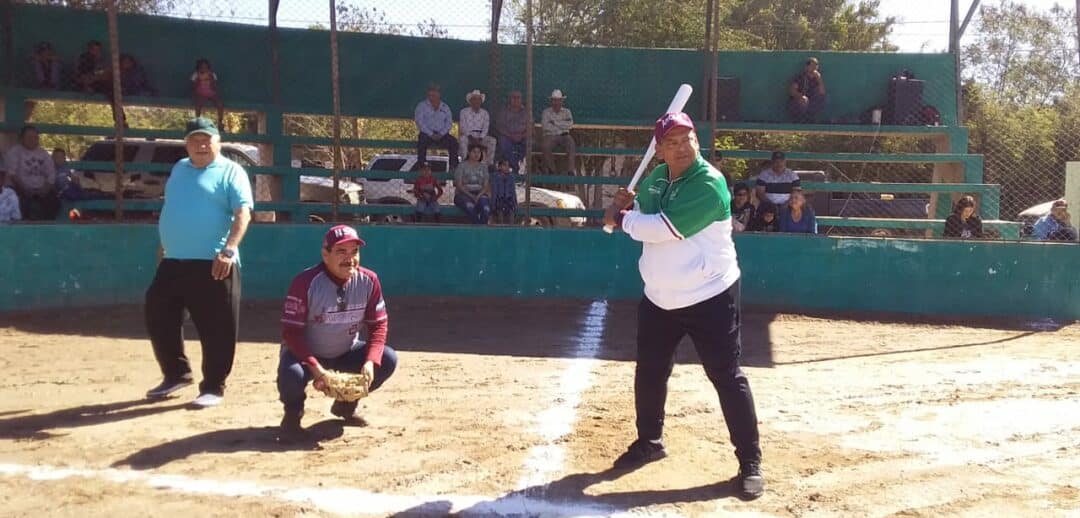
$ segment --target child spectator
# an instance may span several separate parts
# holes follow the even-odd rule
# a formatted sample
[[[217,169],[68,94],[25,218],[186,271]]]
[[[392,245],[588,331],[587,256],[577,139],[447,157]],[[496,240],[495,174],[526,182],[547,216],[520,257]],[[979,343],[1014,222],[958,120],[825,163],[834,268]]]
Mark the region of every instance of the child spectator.
[[[439,198],[444,194],[440,183],[432,174],[430,165],[426,162],[419,164],[419,169],[420,175],[415,182],[413,191],[417,200],[415,218],[415,222],[422,222],[426,214],[432,215],[436,223],[441,221]]]
[[[196,117],[200,117],[203,109],[204,104],[208,101],[213,103],[217,109],[217,126],[222,127],[224,107],[218,91],[218,79],[216,75],[212,70],[210,62],[205,58],[201,58],[196,61],[195,70],[191,77]]]
[[[800,233],[817,234],[817,229],[816,218],[812,208],[806,206],[806,199],[801,189],[797,189],[791,192],[788,206],[782,210],[779,216],[779,231],[787,233]]]
[[[495,222],[499,224],[514,224],[517,205],[516,180],[515,176],[511,174],[511,168],[508,160],[500,159],[497,163],[497,171],[492,175],[491,184]]]
[[[62,200],[80,200],[86,198],[76,178],[73,177],[72,171],[67,161],[65,149],[59,148],[55,148],[52,153],[52,158],[56,171],[56,189],[59,196]]]
[[[87,43],[87,50],[79,56],[76,71],[76,85],[79,90],[89,93],[106,93],[106,83],[106,64],[102,54],[102,45],[99,41],[93,40]]]
[[[14,190],[6,185],[6,171],[0,167],[0,224],[13,222],[21,220],[20,206],[18,197]]]
[[[32,61],[34,76],[34,88],[54,90],[60,88],[60,83],[61,63],[55,54],[51,43],[47,42],[41,42],[37,44],[35,53]]]
[[[750,201],[750,188],[744,183],[740,183],[735,185],[733,200],[731,209],[733,226],[733,231],[738,232],[745,231],[755,217],[755,208]]]
[[[944,237],[960,238],[965,239],[974,238],[978,239],[983,237],[982,221],[980,217],[975,214],[975,201],[973,197],[969,195],[965,195],[958,200],[954,207],[954,212],[945,221]]]
[[[779,223],[777,217],[777,207],[771,203],[764,202],[758,207],[756,217],[750,223],[746,231],[755,232],[779,232]]]
[[[151,96],[156,95],[156,91],[151,85],[142,66],[138,64],[134,57],[128,54],[120,54],[121,82],[122,94],[125,96]]]

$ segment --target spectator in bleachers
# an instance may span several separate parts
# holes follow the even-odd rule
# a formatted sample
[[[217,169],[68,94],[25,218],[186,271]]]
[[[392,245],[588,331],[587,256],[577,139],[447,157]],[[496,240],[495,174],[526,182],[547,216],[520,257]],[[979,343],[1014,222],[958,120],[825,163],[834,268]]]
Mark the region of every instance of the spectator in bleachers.
[[[479,144],[485,148],[484,163],[490,165],[494,159],[496,144],[495,138],[490,136],[490,113],[481,106],[486,100],[486,95],[478,90],[473,90],[466,95],[467,106],[459,112],[459,142],[461,155],[466,155],[468,146],[472,144]]]
[[[955,204],[953,213],[946,219],[943,237],[949,237],[966,239],[973,238],[983,238],[983,231],[981,218],[975,214],[975,199],[969,195],[964,195]]]
[[[119,59],[121,71],[121,87],[123,96],[149,96],[156,95],[156,91],[150,83],[143,67],[136,61],[134,57],[128,54],[121,54]]]
[[[498,146],[501,158],[509,162],[511,170],[515,175],[519,174],[521,163],[525,157],[527,141],[530,133],[529,122],[529,115],[524,106],[521,91],[514,90],[509,93],[509,103],[497,115]]]
[[[812,208],[806,205],[806,199],[804,194],[801,189],[797,189],[792,192],[787,206],[782,208],[779,215],[779,231],[787,233],[800,233],[817,234],[817,228],[816,217]]]
[[[436,223],[441,221],[439,198],[443,195],[443,190],[438,179],[433,176],[430,164],[424,162],[419,165],[419,169],[420,175],[414,183],[413,192],[417,200],[415,218],[415,222],[422,222],[425,215],[431,215]]]
[[[59,209],[59,200],[56,189],[56,171],[52,158],[49,153],[40,147],[40,141],[37,129],[29,125],[23,127],[19,133],[20,142],[7,151],[5,158],[5,168],[11,175],[12,183],[19,198],[21,215],[28,220],[51,220],[55,218]]]
[[[572,112],[564,106],[565,97],[561,90],[555,89],[550,96],[550,106],[542,112],[542,125],[543,137],[542,148],[544,156],[544,166],[548,174],[558,174],[553,152],[556,147],[563,147],[567,154],[567,167],[566,172],[571,176],[576,174],[576,142],[570,133],[574,125]]]
[[[733,231],[738,232],[745,231],[755,217],[755,208],[750,199],[750,189],[746,184],[741,182],[735,185],[732,204],[731,206]]]
[[[414,120],[418,129],[417,152],[419,162],[427,162],[427,149],[434,144],[446,149],[449,156],[449,168],[453,170],[458,166],[459,160],[458,154],[459,148],[458,142],[449,134],[453,124],[451,109],[441,100],[441,92],[439,86],[433,84],[428,87],[427,98],[417,105],[414,112]]]
[[[1078,237],[1077,229],[1072,226],[1067,201],[1063,199],[1053,201],[1050,213],[1038,219],[1034,225],[1034,230],[1033,237],[1040,240],[1061,241],[1076,241]]]
[[[192,84],[193,98],[196,118],[201,117],[202,111],[206,102],[212,102],[217,109],[217,127],[224,128],[223,123],[224,106],[219,91],[218,78],[213,70],[210,62],[205,58],[200,58],[196,62],[194,71],[190,79]]]
[[[55,148],[52,153],[52,158],[56,171],[56,189],[59,196],[62,200],[80,200],[85,198],[85,194],[77,180],[74,176],[67,160],[66,151],[61,148]]]
[[[491,190],[489,172],[487,166],[482,162],[484,149],[481,145],[473,144],[468,147],[467,159],[459,164],[455,172],[454,182],[455,190],[454,203],[464,212],[471,223],[478,224],[487,224],[491,214],[490,197]]]
[[[779,232],[779,224],[777,216],[777,206],[767,202],[764,202],[757,208],[755,218],[751,221],[746,231],[753,232]]]
[[[12,188],[7,186],[6,183],[7,172],[0,166],[0,224],[22,220],[18,196]]]
[[[516,176],[512,172],[508,161],[501,159],[496,163],[497,171],[492,175],[491,182],[492,199],[494,207],[493,211],[496,224],[514,224],[517,205]]]
[[[78,57],[75,80],[78,90],[89,93],[106,93],[107,77],[106,73],[108,69],[106,62],[102,54],[102,46],[101,42],[94,40],[87,43],[86,51]]]
[[[800,180],[797,174],[786,167],[786,155],[780,151],[774,151],[771,156],[769,166],[761,171],[756,182],[755,193],[760,205],[766,203],[777,205],[783,205],[787,203],[791,195],[792,190],[800,186]]]
[[[788,104],[788,110],[793,122],[808,123],[815,122],[817,115],[823,110],[827,103],[827,96],[825,86],[817,58],[811,57],[806,61],[803,71],[793,77],[788,88],[789,99]]]
[[[51,43],[47,42],[41,42],[37,44],[35,53],[32,61],[34,76],[34,88],[55,90],[60,88],[61,68],[61,62],[55,53]]]

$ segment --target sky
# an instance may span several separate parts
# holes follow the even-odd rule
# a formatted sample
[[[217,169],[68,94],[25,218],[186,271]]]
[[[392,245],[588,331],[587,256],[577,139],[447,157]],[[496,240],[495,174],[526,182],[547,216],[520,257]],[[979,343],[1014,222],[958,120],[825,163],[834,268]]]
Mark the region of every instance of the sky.
[[[388,22],[408,31],[422,20],[429,19],[448,30],[452,37],[467,39],[486,39],[488,31],[489,0],[456,0],[450,9],[446,0],[337,0],[361,7],[376,7],[385,13]],[[948,45],[949,0],[881,0],[880,10],[881,16],[894,16],[898,20],[890,40],[904,52],[943,52]],[[328,26],[329,14],[329,1],[315,2],[308,0],[282,0],[278,24],[289,27],[306,27],[316,23]],[[193,13],[197,17],[210,17],[222,20],[250,19],[253,23],[265,22],[266,16],[265,0],[229,0],[211,5],[228,7],[203,8],[204,3],[197,0],[189,0],[193,5],[191,10],[216,9],[215,13]],[[1015,0],[1036,9],[1047,10],[1056,3],[1073,7],[1076,0]],[[960,0],[961,18],[973,0]],[[965,42],[973,31],[974,21],[967,31]],[[994,5],[1000,0],[984,0],[983,4]]]

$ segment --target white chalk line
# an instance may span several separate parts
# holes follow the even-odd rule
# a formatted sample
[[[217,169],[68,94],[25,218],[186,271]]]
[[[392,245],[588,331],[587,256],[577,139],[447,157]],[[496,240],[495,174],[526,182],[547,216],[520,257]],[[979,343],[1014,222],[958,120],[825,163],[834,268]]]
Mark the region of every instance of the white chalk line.
[[[181,475],[157,474],[145,471],[122,470],[111,468],[96,469],[0,463],[0,475],[8,477],[22,477],[37,481],[53,481],[74,478],[96,479],[118,484],[144,485],[148,488],[202,496],[270,498],[281,502],[310,505],[324,511],[344,515],[386,515],[408,510],[420,514],[443,515],[451,513],[460,513],[471,516],[520,515],[525,505],[530,515],[559,516],[611,516],[615,510],[608,507],[581,502],[575,503],[562,503],[529,498],[523,495],[511,494],[495,498],[476,495],[393,495],[343,487],[291,487],[276,485],[265,485],[250,481],[202,479]]]
[[[524,464],[524,472],[518,484],[519,489],[534,487],[550,482],[552,476],[561,474],[565,460],[565,448],[557,442],[571,432],[577,420],[577,410],[583,394],[592,384],[593,372],[596,365],[595,359],[600,352],[608,309],[607,301],[593,301],[582,323],[582,328],[575,338],[575,346],[570,353],[572,357],[563,361],[565,367],[552,391],[555,404],[537,415],[533,431],[543,439],[543,443],[532,448]],[[530,508],[529,512],[536,511]]]

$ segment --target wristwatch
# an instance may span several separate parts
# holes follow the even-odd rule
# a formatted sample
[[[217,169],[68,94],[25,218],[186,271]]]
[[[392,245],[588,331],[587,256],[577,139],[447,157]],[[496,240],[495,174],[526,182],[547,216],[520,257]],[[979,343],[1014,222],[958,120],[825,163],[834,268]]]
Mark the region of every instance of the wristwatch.
[[[218,253],[227,259],[233,259],[236,254],[236,249],[230,248],[224,248]]]

